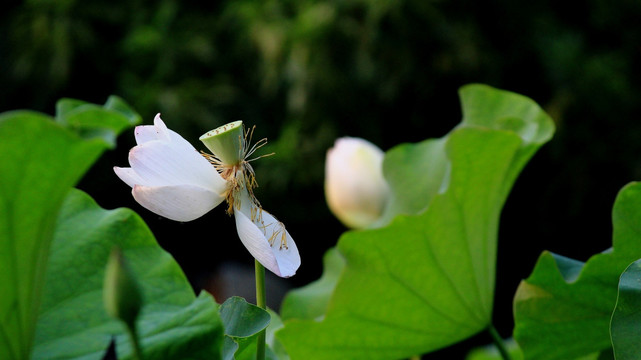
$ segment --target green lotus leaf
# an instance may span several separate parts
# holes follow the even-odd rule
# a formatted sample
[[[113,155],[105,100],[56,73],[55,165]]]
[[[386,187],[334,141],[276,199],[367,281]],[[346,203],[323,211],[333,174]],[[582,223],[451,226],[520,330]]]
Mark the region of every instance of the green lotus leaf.
[[[247,303],[243,298],[235,296],[226,300],[220,307],[220,314],[225,331],[225,341],[223,351],[223,360],[230,360],[235,359],[236,352],[241,353],[248,347],[252,347],[255,354],[256,335],[267,327],[270,322],[270,314],[266,311],[252,304]]]
[[[85,140],[53,121],[51,117],[31,111],[15,111],[0,114],[0,222],[0,284],[4,285],[0,299],[0,359],[27,359],[31,350],[49,250],[59,209],[66,195],[104,150],[107,145],[100,140]]]
[[[88,139],[95,138],[102,139],[110,148],[114,148],[116,144],[116,138],[123,130],[138,124],[141,122],[141,117],[123,100],[116,96],[110,96],[104,106],[100,106],[79,100],[73,99],[62,99],[57,102],[56,107],[56,121],[73,130],[81,136]]]
[[[620,275],[631,262],[641,258],[641,242],[638,237],[641,232],[641,184],[633,183],[624,187],[617,196],[612,213],[613,227],[613,248],[593,256],[585,263],[570,259],[545,251],[540,257],[531,275],[520,284],[514,299],[515,325],[514,335],[522,350],[526,359],[574,359],[594,353],[612,354],[612,345],[610,339],[610,320],[617,301],[617,287]]]
[[[334,286],[323,286],[332,290],[325,315],[320,322],[317,310],[308,315],[291,307],[301,308],[310,302],[303,297],[285,303],[281,312],[299,314],[302,318],[288,318],[277,335],[292,358],[319,359],[378,359],[401,358],[432,351],[462,340],[486,328],[490,323],[493,300],[498,222],[502,206],[520,170],[539,147],[552,136],[553,125],[550,119],[533,101],[522,96],[481,85],[463,87],[460,93],[463,107],[463,123],[442,139],[426,141],[415,145],[403,145],[387,152],[384,167],[385,177],[389,181],[396,204],[393,211],[410,215],[395,215],[389,224],[376,229],[346,232],[340,239],[337,248],[346,263]]]
[[[132,348],[123,323],[108,316],[103,303],[103,285],[106,265],[112,248],[116,246],[121,249],[142,290],[143,305],[136,322],[144,359],[219,359],[223,338],[223,329],[218,312],[218,306],[211,295],[204,292],[196,297],[182,270],[172,257],[159,246],[148,228],[139,216],[129,209],[103,210],[86,194],[78,190],[73,190],[66,199],[57,223],[46,273],[42,305],[39,313],[32,359],[101,359],[112,338],[116,339],[117,359],[132,359]]]
[[[612,316],[610,328],[613,347],[615,356],[617,360],[634,360],[641,359],[641,351],[639,347],[641,343],[641,260],[637,260],[628,267],[620,277],[618,289],[618,296],[616,306]]]
[[[304,287],[290,291],[284,299],[281,308],[281,316],[283,320],[295,318],[300,319],[315,319],[324,316],[332,293],[335,287],[337,281],[345,266],[344,259],[337,249],[331,248],[325,254],[323,260],[324,271],[322,277],[318,280]]]

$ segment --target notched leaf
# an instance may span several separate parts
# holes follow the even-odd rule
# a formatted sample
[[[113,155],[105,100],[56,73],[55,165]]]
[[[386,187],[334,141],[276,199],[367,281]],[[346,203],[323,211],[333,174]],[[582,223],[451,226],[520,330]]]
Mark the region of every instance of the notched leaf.
[[[256,335],[265,329],[269,325],[271,316],[268,312],[252,304],[247,303],[243,298],[235,296],[228,299],[221,305],[219,310],[224,329],[225,337],[223,351],[223,359],[228,360],[235,359],[237,354],[246,351],[255,351]],[[247,350],[247,348],[253,346],[253,349]]]
[[[585,264],[581,262],[547,252],[541,255],[531,275],[519,285],[514,300],[515,326],[514,336],[524,352],[525,358],[568,359],[595,354],[608,357],[612,352],[612,343],[610,339],[610,319],[617,300],[617,287],[620,275],[631,262],[641,257],[641,243],[638,236],[641,230],[641,183],[631,183],[623,188],[617,196],[612,213],[613,225],[613,247],[599,254],[592,256]],[[552,353],[549,349],[556,349]]]

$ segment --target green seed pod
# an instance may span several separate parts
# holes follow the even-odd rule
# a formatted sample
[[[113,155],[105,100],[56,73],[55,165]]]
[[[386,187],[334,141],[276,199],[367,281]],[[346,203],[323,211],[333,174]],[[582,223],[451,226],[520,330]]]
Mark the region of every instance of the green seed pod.
[[[199,138],[212,153],[224,164],[231,165],[239,164],[243,159],[244,155],[243,150],[244,135],[243,130],[243,122],[239,120],[219,127],[206,133]]]

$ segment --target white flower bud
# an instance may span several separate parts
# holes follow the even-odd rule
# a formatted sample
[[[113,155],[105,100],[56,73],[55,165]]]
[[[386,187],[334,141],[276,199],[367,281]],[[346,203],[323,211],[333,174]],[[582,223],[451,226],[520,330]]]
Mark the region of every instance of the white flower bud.
[[[382,170],[382,164],[384,155],[383,151],[373,144],[363,139],[348,137],[343,137],[336,140],[334,147],[328,150],[326,159],[325,174],[325,192],[328,205],[333,214],[346,226],[352,228],[366,228],[378,220],[382,214],[389,197],[389,188],[383,177]]]

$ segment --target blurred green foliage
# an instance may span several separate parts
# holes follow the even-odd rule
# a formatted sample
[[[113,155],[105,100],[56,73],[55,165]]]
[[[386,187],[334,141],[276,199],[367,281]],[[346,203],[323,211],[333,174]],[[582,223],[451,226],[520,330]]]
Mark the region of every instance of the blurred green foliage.
[[[156,2],[138,0],[127,2],[56,0],[30,0],[18,4],[3,12],[1,49],[0,110],[24,107],[47,111],[59,97],[70,96],[98,102],[113,92],[128,100],[148,120],[158,111],[181,132],[201,133],[220,124],[241,118],[266,132],[279,156],[261,180],[281,190],[320,182],[324,152],[335,137],[347,134],[365,137],[387,149],[400,141],[417,141],[425,138],[426,131],[440,135],[458,121],[458,116],[440,114],[444,102],[456,105],[456,89],[467,82],[482,82],[535,97],[564,126],[574,127],[565,140],[584,154],[603,160],[606,138],[589,145],[595,129],[626,119],[631,122],[639,115],[639,66],[641,29],[635,24],[641,14],[641,2],[630,0],[612,2],[597,0],[581,3],[491,1],[480,4],[470,1],[442,1],[328,0],[324,1],[256,0],[209,2],[165,0]],[[618,138],[641,134],[641,126],[635,125],[606,134]],[[410,126],[397,131],[393,125],[400,121]],[[586,172],[584,163],[573,165]],[[639,145],[621,142],[636,149]]]

